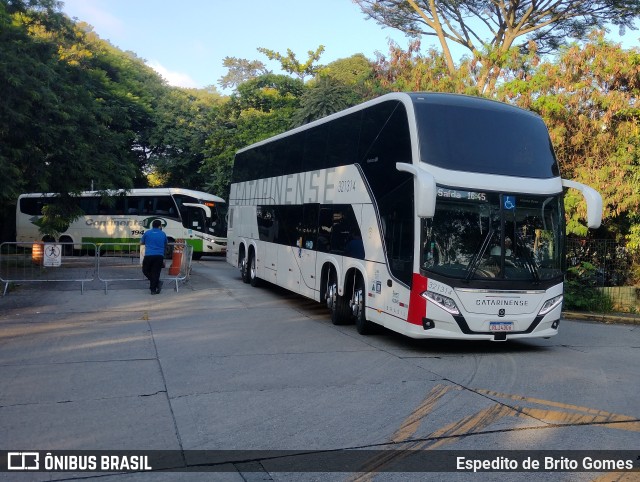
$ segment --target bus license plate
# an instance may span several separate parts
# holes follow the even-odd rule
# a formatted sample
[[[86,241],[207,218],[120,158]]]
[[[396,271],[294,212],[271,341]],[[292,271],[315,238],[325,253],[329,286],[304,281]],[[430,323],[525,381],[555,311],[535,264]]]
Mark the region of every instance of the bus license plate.
[[[513,330],[513,322],[490,322],[490,331],[495,332],[508,332]]]

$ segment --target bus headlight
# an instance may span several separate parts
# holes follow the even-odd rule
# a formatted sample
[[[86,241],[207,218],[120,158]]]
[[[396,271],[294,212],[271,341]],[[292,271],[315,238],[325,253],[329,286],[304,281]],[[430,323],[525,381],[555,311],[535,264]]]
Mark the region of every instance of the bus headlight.
[[[460,313],[454,300],[450,298],[434,292],[430,291],[426,291],[422,293],[422,296],[433,303],[437,305],[446,311],[454,315],[459,315]]]
[[[545,315],[556,307],[563,302],[563,295],[559,295],[546,301],[539,312],[538,315]]]

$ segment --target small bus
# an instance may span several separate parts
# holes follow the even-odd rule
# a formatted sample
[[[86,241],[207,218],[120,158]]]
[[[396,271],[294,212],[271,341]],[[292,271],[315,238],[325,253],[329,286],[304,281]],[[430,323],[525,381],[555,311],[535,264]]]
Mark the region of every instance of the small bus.
[[[362,335],[379,325],[413,338],[437,338],[500,341],[557,335],[560,323],[565,269],[565,216],[563,202],[565,188],[577,188],[587,201],[587,227],[597,228],[601,223],[602,199],[597,191],[580,183],[562,179],[545,123],[537,114],[506,104],[477,97],[436,93],[391,93],[252,145],[236,152],[230,189],[227,262],[239,268],[242,280],[256,286],[262,279],[328,305],[334,324],[354,323]]]
[[[107,198],[96,192],[82,192],[75,198],[83,214],[69,225],[56,239],[41,234],[36,223],[41,216],[45,205],[55,203],[57,196],[53,194],[35,193],[23,194],[18,198],[16,216],[16,238],[17,242],[56,241],[63,243],[137,243],[146,229],[150,229],[153,220],[160,219],[170,243],[182,238],[193,247],[193,257],[197,259],[204,255],[224,255],[226,251],[226,226],[227,204],[222,198],[208,193],[178,188],[151,188],[112,192]],[[69,251],[73,250],[73,245],[64,245]]]

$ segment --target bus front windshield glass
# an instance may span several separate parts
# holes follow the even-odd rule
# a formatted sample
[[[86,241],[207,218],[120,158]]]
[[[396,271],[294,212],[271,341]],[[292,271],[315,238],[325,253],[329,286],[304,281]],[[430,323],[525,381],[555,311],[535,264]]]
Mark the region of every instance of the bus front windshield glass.
[[[563,228],[562,194],[547,196],[464,191],[439,187],[435,214],[433,219],[422,219],[421,269],[425,271],[463,280],[523,280],[532,281],[549,280],[562,276]]]
[[[223,203],[216,203],[215,206],[211,207],[211,218],[209,221],[209,232],[215,236],[226,237],[227,227],[227,205]]]

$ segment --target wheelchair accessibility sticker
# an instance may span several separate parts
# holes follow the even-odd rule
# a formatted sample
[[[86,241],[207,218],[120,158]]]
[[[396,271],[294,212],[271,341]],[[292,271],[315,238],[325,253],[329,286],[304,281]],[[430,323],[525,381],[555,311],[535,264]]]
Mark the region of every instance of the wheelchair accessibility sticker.
[[[514,210],[516,207],[516,200],[515,196],[504,196],[503,201],[503,206],[505,210]]]

